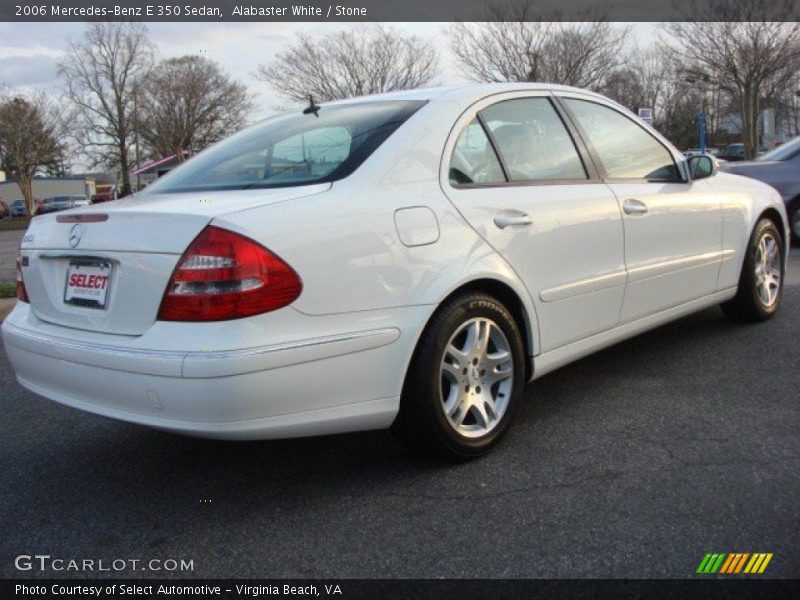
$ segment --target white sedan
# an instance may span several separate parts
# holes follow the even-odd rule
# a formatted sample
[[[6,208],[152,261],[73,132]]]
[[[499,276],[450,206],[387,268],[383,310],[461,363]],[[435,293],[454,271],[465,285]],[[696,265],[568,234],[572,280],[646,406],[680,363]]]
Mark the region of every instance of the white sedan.
[[[651,127],[605,97],[578,89],[534,84],[502,84],[408,91],[308,107],[267,120],[205,151],[131,199],[34,218],[23,240],[19,260],[19,303],[1,327],[6,350],[21,385],[44,397],[97,414],[177,432],[217,438],[248,439],[301,436],[390,427],[410,446],[451,458],[469,458],[487,451],[507,430],[526,383],[580,357],[684,315],[719,303],[732,319],[759,321],[774,315],[780,303],[789,233],[783,201],[772,188],[756,181],[718,172],[710,156],[684,157]]]

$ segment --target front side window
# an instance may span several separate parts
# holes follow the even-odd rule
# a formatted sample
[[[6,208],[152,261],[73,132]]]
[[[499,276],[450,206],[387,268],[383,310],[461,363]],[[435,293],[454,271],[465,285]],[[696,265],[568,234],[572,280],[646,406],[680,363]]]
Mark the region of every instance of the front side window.
[[[450,164],[449,175],[450,182],[455,185],[486,184],[505,182],[505,177],[497,157],[483,128],[476,118],[463,130],[455,146]]]
[[[498,151],[504,160],[511,181],[576,180],[588,179],[588,176],[571,136],[552,105],[547,98],[523,98],[499,102],[481,111],[480,115],[493,136]]]
[[[633,121],[614,109],[589,101],[567,98],[564,101],[587,136],[602,163],[608,178],[615,179],[643,179],[653,181],[679,181],[679,174],[671,153],[653,136]]]
[[[425,103],[421,101],[384,101],[321,106],[316,116],[313,112],[306,114],[300,111],[276,117],[233,136],[210,148],[146,188],[149,193],[163,193],[279,187],[302,185],[332,181],[346,177],[362,164],[387,138]]]

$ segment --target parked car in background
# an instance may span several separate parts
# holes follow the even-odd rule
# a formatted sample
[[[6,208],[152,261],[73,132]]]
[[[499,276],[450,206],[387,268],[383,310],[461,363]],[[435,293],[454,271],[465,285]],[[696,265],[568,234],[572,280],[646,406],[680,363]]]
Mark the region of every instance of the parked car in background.
[[[98,184],[96,187],[96,192],[92,199],[92,203],[99,203],[117,200],[117,186],[112,184]]]
[[[793,241],[796,244],[800,243],[800,136],[751,161],[730,163],[721,167],[724,171],[754,178],[769,184],[779,192],[784,200],[789,217]]]
[[[712,156],[683,157],[663,136],[618,104],[596,93],[554,85],[517,83],[403,91],[331,103],[275,116],[208,149],[135,195],[116,202],[34,219],[20,247],[17,306],[1,325],[6,352],[21,385],[54,401],[109,417],[198,436],[255,440],[391,427],[408,446],[456,460],[488,452],[509,427],[526,383],[585,355],[688,314],[719,304],[732,320],[763,321],[775,314],[781,302],[788,228],[783,202],[774,188],[752,179],[719,172]],[[634,375],[647,378],[651,364]]]
[[[55,198],[44,198],[40,204],[36,206],[34,215],[40,215],[54,212],[57,210],[55,202]]]
[[[5,201],[0,201],[0,219],[7,218],[11,217],[11,211],[9,205],[4,202]]]
[[[25,201],[22,199],[17,199],[12,201],[10,208],[10,216],[15,218],[19,217],[23,217],[27,216],[27,209]]]
[[[726,161],[740,161],[745,159],[745,147],[743,143],[732,143],[724,147],[717,156]]]
[[[40,209],[36,214],[45,214],[82,206],[89,206],[90,202],[88,197],[84,195],[75,195],[71,196],[57,196],[50,198],[45,198]]]

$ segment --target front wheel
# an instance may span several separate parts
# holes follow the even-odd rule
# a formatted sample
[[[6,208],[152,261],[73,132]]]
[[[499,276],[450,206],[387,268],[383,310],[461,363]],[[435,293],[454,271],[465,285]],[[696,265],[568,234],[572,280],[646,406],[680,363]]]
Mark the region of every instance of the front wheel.
[[[399,413],[392,430],[404,444],[414,450],[452,460],[474,458],[488,451],[508,429],[525,381],[525,365],[524,345],[515,321],[505,306],[493,297],[480,293],[468,293],[449,300],[439,309],[423,332],[405,380]]]
[[[781,300],[785,267],[784,262],[785,255],[782,239],[774,221],[764,218],[757,223],[749,242],[744,260],[737,293],[735,297],[721,306],[723,310],[731,319],[754,322],[763,321],[769,318],[777,311]]]

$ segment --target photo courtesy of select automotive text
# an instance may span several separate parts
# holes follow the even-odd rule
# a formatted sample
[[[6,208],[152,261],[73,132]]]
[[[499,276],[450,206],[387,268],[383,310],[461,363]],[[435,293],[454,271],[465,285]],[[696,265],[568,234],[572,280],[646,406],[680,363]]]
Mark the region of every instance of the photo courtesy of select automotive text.
[[[0,0],[0,600],[219,600],[320,598],[329,600],[800,599],[800,0]]]

